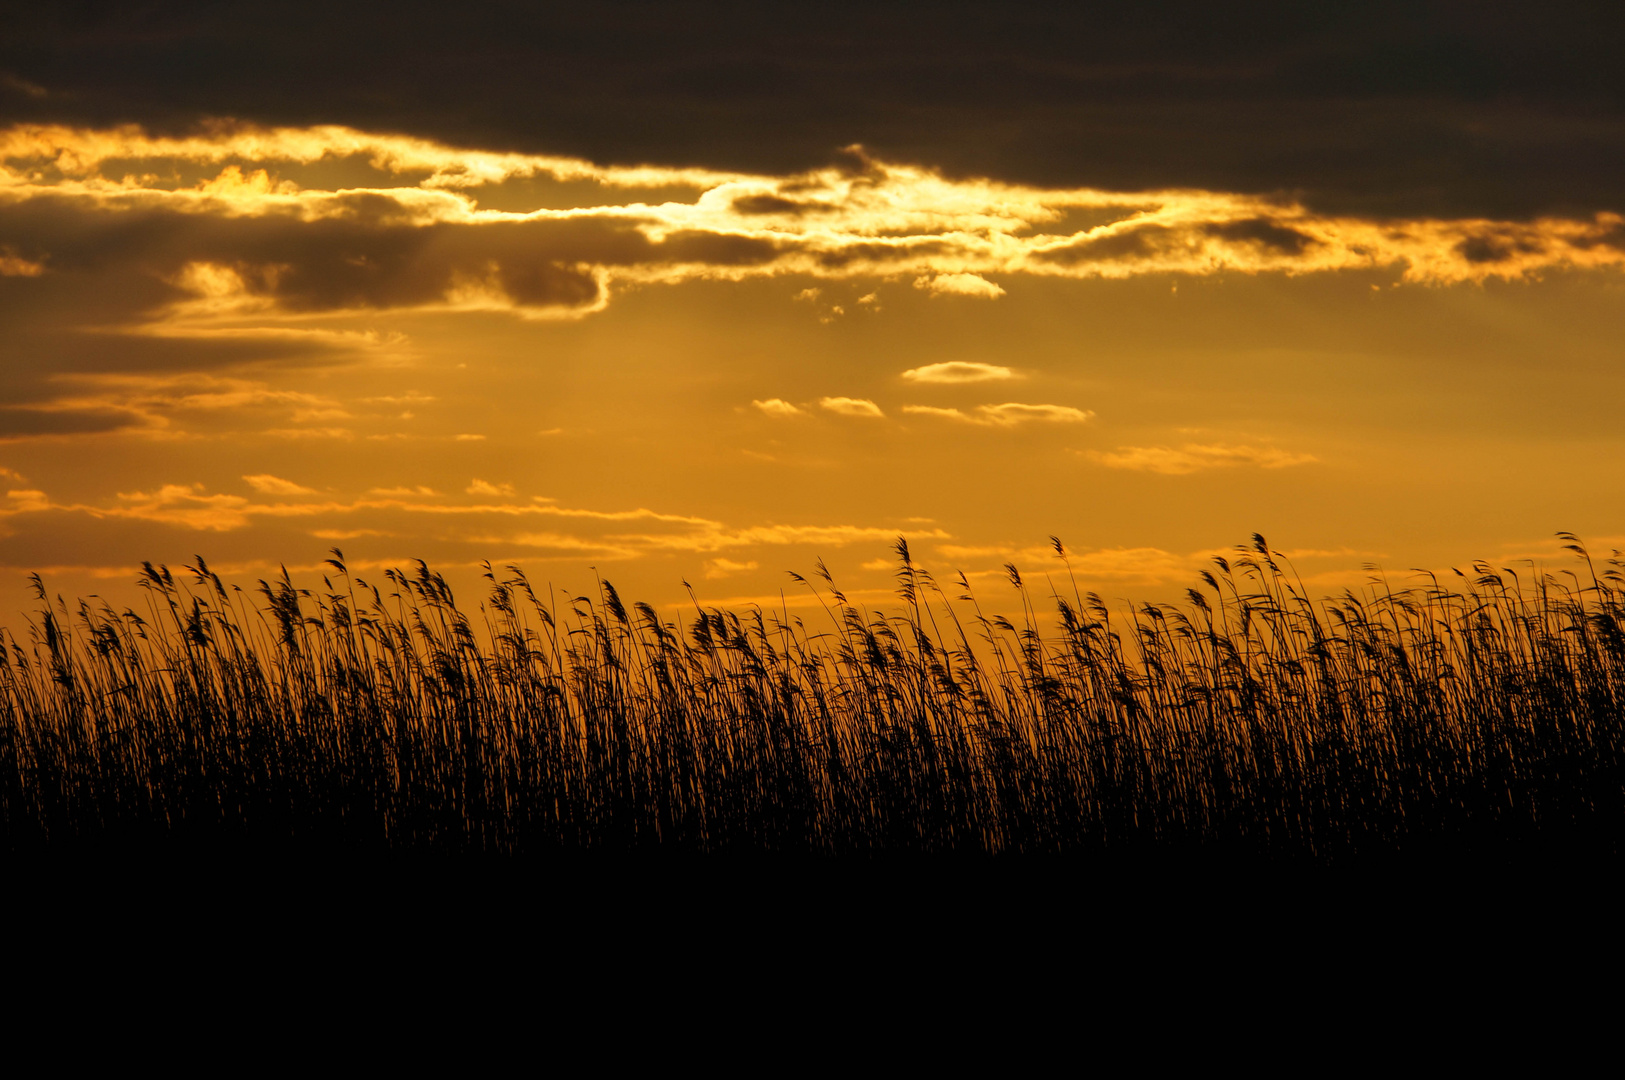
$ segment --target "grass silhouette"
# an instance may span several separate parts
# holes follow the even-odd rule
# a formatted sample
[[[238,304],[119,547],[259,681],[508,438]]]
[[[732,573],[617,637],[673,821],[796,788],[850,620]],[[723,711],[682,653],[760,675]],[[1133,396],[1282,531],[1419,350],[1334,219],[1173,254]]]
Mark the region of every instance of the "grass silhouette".
[[[458,609],[446,582],[421,562],[372,586],[350,574],[336,548],[321,593],[297,589],[286,572],[251,593],[227,585],[199,559],[179,575],[146,564],[147,614],[51,601],[36,576],[41,608],[22,639],[0,630],[0,827],[12,852],[152,844],[527,855],[587,850],[1164,854],[1196,851],[1330,862],[1361,855],[1559,843],[1615,854],[1625,814],[1621,745],[1625,676],[1625,578],[1618,552],[1598,567],[1575,537],[1561,533],[1580,571],[1531,579],[1476,563],[1473,575],[1396,590],[1379,578],[1361,592],[1315,601],[1261,536],[1205,573],[1182,605],[1145,605],[1117,614],[1078,589],[1036,600],[1014,566],[1005,568],[1023,603],[1019,620],[983,615],[962,574],[947,593],[898,541],[898,610],[887,616],[850,603],[822,566],[811,583],[829,617],[819,629],[785,613],[696,609],[688,626],[664,621],[645,603],[627,608],[607,581],[595,596],[545,601],[518,570],[487,571],[491,592],[474,618]]]

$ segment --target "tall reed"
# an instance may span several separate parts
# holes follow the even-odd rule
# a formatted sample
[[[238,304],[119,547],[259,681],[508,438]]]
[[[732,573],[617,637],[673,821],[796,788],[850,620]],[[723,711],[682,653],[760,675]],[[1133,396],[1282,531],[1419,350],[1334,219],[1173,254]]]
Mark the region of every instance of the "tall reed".
[[[1625,818],[1625,579],[1619,554],[1597,567],[1575,537],[1562,533],[1581,571],[1531,577],[1477,563],[1473,575],[1396,589],[1380,578],[1364,591],[1316,601],[1262,537],[1205,573],[1182,605],[1145,605],[1120,613],[1072,585],[1039,598],[1011,565],[1021,617],[985,616],[962,575],[947,594],[898,541],[898,607],[887,615],[850,603],[822,566],[811,583],[828,616],[812,628],[786,611],[700,609],[681,626],[599,582],[597,597],[542,598],[519,570],[487,571],[491,592],[473,618],[459,609],[445,580],[421,563],[371,586],[348,572],[337,549],[319,593],[296,588],[287,572],[250,593],[228,586],[199,559],[178,575],[146,564],[147,613],[46,599],[23,638],[0,632],[0,827],[11,850],[153,843],[529,854],[581,849],[820,852],[1083,852],[1127,854],[1199,850],[1326,860],[1367,853],[1561,839],[1614,850]]]

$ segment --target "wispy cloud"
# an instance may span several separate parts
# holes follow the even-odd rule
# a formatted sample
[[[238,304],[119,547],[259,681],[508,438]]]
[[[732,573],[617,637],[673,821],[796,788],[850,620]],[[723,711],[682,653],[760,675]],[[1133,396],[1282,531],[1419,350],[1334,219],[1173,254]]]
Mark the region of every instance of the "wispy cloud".
[[[951,361],[931,364],[907,370],[901,373],[901,377],[911,382],[934,384],[960,384],[1013,379],[1017,377],[1014,371],[1008,367],[978,362]]]
[[[837,414],[851,417],[874,418],[884,418],[884,412],[871,400],[846,397],[824,397],[819,400],[820,407]]]
[[[398,497],[433,496],[439,494],[428,486],[419,485],[414,487],[400,486],[389,488],[376,487],[369,490],[371,494],[389,497]]]
[[[395,405],[423,404],[436,401],[436,396],[419,392],[409,392],[404,394],[368,397],[361,399],[367,403]]]
[[[242,477],[256,491],[263,494],[291,496],[316,494],[315,490],[269,474],[255,474]]]
[[[1086,451],[1085,456],[1092,461],[1111,468],[1152,472],[1167,475],[1183,475],[1214,468],[1246,466],[1274,469],[1316,462],[1318,458],[1309,454],[1287,452],[1271,446],[1262,446],[1188,443],[1178,448],[1162,446],[1139,447],[1123,446],[1112,452]]]
[[[721,557],[707,561],[704,576],[708,579],[714,580],[730,576],[738,573],[758,570],[759,563],[755,561],[741,562]]]
[[[0,247],[0,276],[11,277],[34,277],[42,275],[45,271],[43,263],[27,259],[17,255],[11,247]]]
[[[1010,402],[1001,404],[988,404],[977,406],[970,414],[955,408],[915,405],[903,405],[903,413],[946,419],[980,426],[999,427],[1011,427],[1030,422],[1055,423],[1086,423],[1096,415],[1093,411],[1051,404],[1027,404]]]
[[[764,400],[754,400],[750,403],[757,409],[767,415],[775,417],[789,417],[805,415],[804,410],[789,402],[779,398],[771,398]]]
[[[498,484],[475,478],[466,489],[466,494],[503,497],[515,495],[515,487],[509,483]]]
[[[824,548],[861,544],[891,545],[899,535],[918,540],[949,540],[951,534],[928,523],[905,522],[903,527],[838,524],[763,524],[739,526],[700,516],[640,508],[613,510],[558,506],[542,500],[513,501],[506,486],[477,481],[468,490],[490,500],[473,504],[441,498],[424,486],[375,489],[368,498],[268,502],[227,493],[210,493],[200,484],[167,484],[120,494],[108,504],[60,503],[41,490],[13,488],[0,501],[0,521],[11,527],[35,514],[71,514],[98,521],[138,520],[193,531],[231,532],[249,528],[260,520],[302,519],[312,535],[416,535],[410,518],[438,517],[461,522],[455,533],[460,543],[556,550],[561,556],[588,553],[605,558],[629,559],[658,554],[686,553],[712,556],[711,568],[732,573],[755,569],[756,563],[723,555],[749,548],[801,545]]]
[[[1155,585],[1188,581],[1210,553],[1200,552],[1184,555],[1153,547],[1119,547],[1067,551],[1066,561],[1072,573],[1082,580],[1127,584]],[[1002,563],[1009,562],[1026,572],[1065,570],[1052,545],[971,545],[937,544],[935,550],[942,557],[971,571],[970,576],[1003,577]],[[980,571],[971,570],[979,564],[987,568]]]
[[[346,440],[355,438],[355,433],[348,428],[336,427],[321,427],[319,428],[277,428],[267,430],[266,434],[289,439],[325,439]]]
[[[201,485],[165,484],[153,492],[118,493],[117,498],[124,505],[106,512],[107,516],[122,517],[167,523],[192,529],[225,532],[241,528],[249,523],[248,500],[242,497],[228,494],[206,494]]]
[[[1002,287],[974,273],[960,272],[920,276],[913,281],[914,287],[928,291],[932,296],[949,295],[994,299],[1007,294]]]
[[[1049,404],[1026,404],[1012,403],[977,406],[977,412],[994,423],[1007,426],[1033,421],[1052,423],[1083,423],[1093,418],[1095,414],[1090,410],[1082,410],[1074,407]]]

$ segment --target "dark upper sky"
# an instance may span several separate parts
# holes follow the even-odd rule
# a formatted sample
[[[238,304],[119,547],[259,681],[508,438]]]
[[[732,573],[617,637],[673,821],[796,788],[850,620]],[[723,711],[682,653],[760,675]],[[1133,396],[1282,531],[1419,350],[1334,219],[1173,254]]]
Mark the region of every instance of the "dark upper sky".
[[[574,154],[606,163],[644,161],[781,171],[829,162],[839,146],[862,141],[877,155],[1033,183],[1133,188],[1179,185],[1253,192],[1296,191],[1321,210],[1504,217],[1625,209],[1625,4],[1395,1],[1391,2],[1019,4],[505,3],[58,3],[6,3],[0,31],[0,121],[138,122],[156,129],[183,130],[212,115],[274,124],[335,123],[420,134],[463,145]]]

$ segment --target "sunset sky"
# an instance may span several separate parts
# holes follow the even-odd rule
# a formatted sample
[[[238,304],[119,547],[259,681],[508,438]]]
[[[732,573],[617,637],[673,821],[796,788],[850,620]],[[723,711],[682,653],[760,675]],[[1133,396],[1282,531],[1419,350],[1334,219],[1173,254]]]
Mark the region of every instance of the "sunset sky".
[[[364,575],[424,558],[472,597],[482,559],[584,593],[597,573],[649,602],[771,603],[820,557],[856,599],[888,596],[899,534],[929,568],[1005,599],[1002,564],[1055,574],[1052,534],[1065,541],[1081,584],[1112,598],[1178,598],[1206,560],[1260,531],[1324,594],[1388,572],[1533,558],[1561,568],[1553,532],[1572,529],[1601,551],[1624,546],[1625,75],[1616,58],[1625,18],[1579,5],[1257,5],[1245,16],[1202,6],[808,6],[404,4],[382,25],[323,6],[55,5],[5,16],[0,44],[0,623],[27,607],[26,573],[40,571],[53,591],[132,602],[142,560],[178,566],[196,554],[245,587],[284,564],[308,585],[334,545]]]

